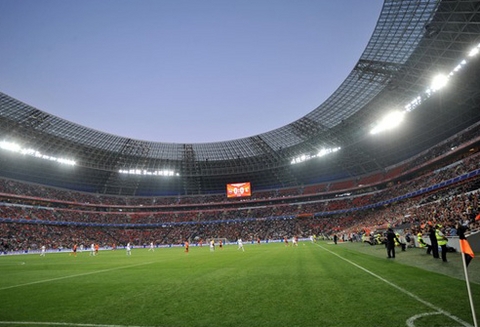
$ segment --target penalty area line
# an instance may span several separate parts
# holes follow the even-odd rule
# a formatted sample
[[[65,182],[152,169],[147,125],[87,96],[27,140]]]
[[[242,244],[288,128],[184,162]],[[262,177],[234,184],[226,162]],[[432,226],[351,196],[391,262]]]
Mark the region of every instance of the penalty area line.
[[[152,264],[154,262],[146,262],[148,263],[144,263],[119,267],[94,271],[86,273],[72,275],[55,278],[43,280],[27,283],[9,286],[0,288],[0,291],[26,286],[27,286],[55,281],[66,279],[91,275],[101,273],[109,272],[117,270],[124,269],[141,266],[144,265]],[[100,325],[91,325],[94,326],[102,326]]]
[[[360,269],[374,277],[395,288],[401,292],[411,297],[417,301],[429,307],[437,312],[442,314],[457,322],[466,327],[475,327],[467,322],[466,322],[450,313],[440,308],[429,302],[422,299],[416,295],[391,282],[380,276],[350,260],[345,258],[321,245],[317,244],[317,246],[330,253],[336,256],[340,259],[351,264],[352,265]]]

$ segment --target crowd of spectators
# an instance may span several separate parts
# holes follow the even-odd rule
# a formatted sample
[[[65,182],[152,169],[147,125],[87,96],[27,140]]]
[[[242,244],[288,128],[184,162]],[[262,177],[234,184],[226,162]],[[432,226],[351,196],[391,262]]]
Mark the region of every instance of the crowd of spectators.
[[[358,240],[361,235],[386,226],[404,226],[409,233],[421,232],[430,221],[445,226],[447,234],[454,232],[454,223],[459,220],[469,225],[471,231],[480,229],[476,218],[480,211],[479,202],[480,174],[475,174],[468,178],[459,178],[480,169],[479,153],[462,152],[457,155],[450,155],[448,160],[431,161],[463,145],[451,145],[459,140],[453,139],[431,149],[435,156],[425,152],[422,163],[430,162],[427,168],[412,172],[413,163],[409,162],[399,165],[398,176],[393,176],[390,172],[376,173],[371,181],[379,182],[382,176],[393,178],[375,187],[359,187],[358,182],[369,179],[356,179],[356,183],[348,183],[349,189],[330,192],[331,188],[322,186],[323,191],[313,196],[297,198],[307,190],[302,187],[295,190],[274,190],[257,194],[256,198],[233,206],[220,195],[168,198],[135,198],[93,195],[63,190],[9,180],[0,183],[0,191],[3,201],[0,205],[0,252],[34,250],[43,245],[52,249],[70,248],[74,243],[86,245],[97,243],[104,247],[131,243],[140,246],[153,242],[158,245],[181,244],[185,239],[193,242],[214,238],[254,240],[279,240],[285,237],[308,237],[314,234],[325,237],[336,234],[345,240]],[[79,206],[88,203],[108,205],[117,210],[97,211],[95,206]],[[274,199],[279,197],[283,200],[257,204],[257,199]],[[138,207],[138,211],[121,211],[124,205]],[[477,129],[472,129],[466,135],[478,137]],[[72,203],[71,207],[59,206],[57,201]],[[418,167],[422,167],[417,157],[412,159]],[[186,203],[191,205],[197,202],[199,206],[181,207]],[[443,187],[428,189],[443,182]],[[459,180],[448,184],[454,177]],[[461,139],[471,140],[462,135]],[[211,202],[212,206],[202,206]],[[468,147],[471,141],[466,141]]]

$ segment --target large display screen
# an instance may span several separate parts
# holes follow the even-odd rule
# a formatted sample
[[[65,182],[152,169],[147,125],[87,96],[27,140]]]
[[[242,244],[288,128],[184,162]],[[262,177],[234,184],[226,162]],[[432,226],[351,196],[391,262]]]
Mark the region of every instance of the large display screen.
[[[227,198],[242,197],[246,197],[251,196],[251,187],[250,182],[243,182],[241,183],[231,183],[227,184]]]

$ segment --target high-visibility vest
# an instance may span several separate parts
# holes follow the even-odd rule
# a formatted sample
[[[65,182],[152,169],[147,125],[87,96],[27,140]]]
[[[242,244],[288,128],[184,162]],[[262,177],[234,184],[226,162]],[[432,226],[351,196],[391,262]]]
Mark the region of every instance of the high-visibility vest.
[[[426,244],[423,240],[422,234],[420,233],[418,233],[417,237],[417,241],[419,245],[420,248],[422,248],[426,246]]]
[[[448,239],[438,230],[436,230],[436,238],[439,246],[446,245],[448,243]]]

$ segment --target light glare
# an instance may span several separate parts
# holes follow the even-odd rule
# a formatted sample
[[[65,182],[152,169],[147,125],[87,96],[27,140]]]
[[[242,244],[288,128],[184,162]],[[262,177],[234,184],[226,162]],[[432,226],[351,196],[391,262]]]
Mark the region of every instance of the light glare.
[[[73,160],[51,156],[43,154],[36,150],[32,149],[24,149],[18,144],[12,142],[2,141],[0,144],[0,148],[9,151],[22,154],[22,155],[26,155],[45,160],[54,161],[62,164],[71,165],[76,165],[76,162]]]
[[[143,169],[120,169],[118,172],[121,174],[134,175],[155,176],[179,176],[180,174],[172,170],[161,170],[151,171]]]
[[[432,81],[431,88],[434,92],[435,91],[439,90],[446,86],[448,82],[448,78],[447,76],[443,74],[438,74],[440,75],[435,76]]]
[[[400,125],[400,124],[403,120],[404,119],[405,111],[395,111],[386,115],[379,123],[379,124],[370,131],[371,134],[375,134],[388,130],[395,128]]]
[[[294,158],[291,160],[291,164],[295,164],[307,161],[315,158],[322,157],[331,153],[337,152],[337,151],[341,150],[341,147],[338,147],[334,148],[324,148],[320,149],[318,153],[314,154],[303,154]]]
[[[476,47],[471,50],[470,51],[468,55],[470,57],[476,56],[479,52],[480,51],[478,47]]]

